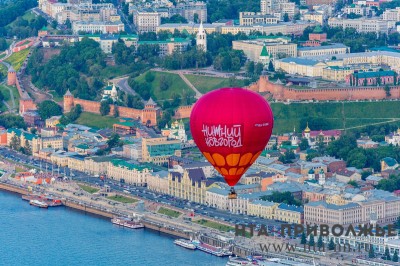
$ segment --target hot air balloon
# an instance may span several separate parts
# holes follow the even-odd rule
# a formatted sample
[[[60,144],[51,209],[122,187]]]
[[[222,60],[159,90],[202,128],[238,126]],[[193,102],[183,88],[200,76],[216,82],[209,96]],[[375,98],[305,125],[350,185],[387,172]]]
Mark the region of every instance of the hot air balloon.
[[[254,92],[240,88],[222,88],[210,92],[202,96],[193,107],[190,118],[190,127],[193,138],[196,144],[204,156],[224,178],[228,185],[231,186],[230,199],[236,198],[236,194],[233,187],[237,184],[241,177],[259,156],[269,141],[273,127],[273,113],[267,101],[258,94]]]

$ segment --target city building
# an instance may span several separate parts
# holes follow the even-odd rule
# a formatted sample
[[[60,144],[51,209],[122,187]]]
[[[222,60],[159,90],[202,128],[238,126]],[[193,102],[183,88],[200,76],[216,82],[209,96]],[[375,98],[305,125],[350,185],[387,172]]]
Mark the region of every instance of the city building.
[[[205,30],[203,26],[203,24],[201,21],[199,28],[199,29],[196,35],[196,45],[199,50],[207,51],[207,35]]]
[[[398,80],[398,74],[393,71],[389,70],[387,71],[379,71],[361,72],[353,73],[346,76],[346,84],[348,85],[357,87],[358,86],[367,86],[390,85],[397,84]]]
[[[169,172],[168,179],[168,194],[179,198],[202,204],[206,204],[206,190],[212,185],[213,181],[211,180],[207,180],[202,170],[203,169],[185,169],[184,173],[174,172]]]
[[[391,144],[395,146],[400,146],[400,128],[398,128],[398,130],[386,136],[385,137],[385,142],[388,142],[386,143]]]
[[[175,8],[170,8],[169,11],[170,15],[178,14],[185,18],[190,22],[206,22],[207,20],[207,6],[205,2],[199,1],[182,1],[177,4]]]
[[[232,41],[232,48],[236,50],[242,50],[248,59],[255,62],[261,62],[265,63],[265,61],[269,62],[270,57],[277,58],[281,56],[297,56],[297,45],[293,43],[289,43],[286,39],[283,41],[277,38],[275,42],[267,39],[261,39],[246,40],[242,40]]]
[[[389,157],[386,157],[381,160],[381,171],[389,170],[393,170],[398,168],[399,166],[398,162],[393,158]]]
[[[159,171],[157,172],[153,172],[149,175],[147,177],[147,188],[150,190],[157,192],[157,193],[168,194],[168,172],[166,171]]]
[[[147,182],[147,177],[152,174],[150,169],[121,159],[114,159],[109,162],[107,170],[107,176],[122,183],[126,183],[131,184],[135,186],[146,186]]]
[[[307,139],[309,143],[310,146],[315,146],[318,142],[322,142],[326,144],[330,143],[331,141],[339,139],[341,135],[341,131],[339,130],[330,130],[322,131],[324,130],[316,131],[311,131],[312,130],[307,126],[304,130],[302,134],[303,138]]]
[[[400,7],[396,7],[395,9],[387,9],[383,12],[382,16],[383,20],[389,21],[393,21],[397,22],[400,21]]]
[[[349,14],[353,14],[358,15],[365,16],[369,15],[372,11],[371,8],[363,5],[358,5],[352,4],[348,6],[347,5],[344,9],[344,12],[349,15]],[[384,20],[386,20],[385,18]],[[385,12],[384,13],[385,15]]]
[[[314,47],[306,47],[298,48],[298,56],[300,57],[313,56],[326,55],[330,55],[334,56],[338,54],[341,54],[350,53],[350,47],[340,43],[334,43],[336,44],[332,44]]]
[[[37,153],[40,149],[39,137],[36,135],[27,132],[20,129],[10,128],[8,129],[7,130],[7,146],[12,147],[10,148],[19,147],[26,148],[30,149],[32,153]]]
[[[281,221],[289,223],[299,224],[303,224],[304,217],[303,213],[304,213],[303,207],[301,207],[293,205],[289,205],[284,203],[282,203],[276,208],[275,215],[275,219]]]
[[[267,219],[276,220],[277,208],[280,204],[268,201],[259,200],[255,200],[253,201],[248,203],[247,208],[247,213],[248,215],[261,217]]]
[[[133,13],[133,22],[136,28],[139,33],[148,32],[156,32],[158,26],[160,26],[161,22],[161,14],[152,9],[142,9],[140,10],[134,10]]]
[[[184,124],[182,120],[181,119],[178,123],[177,119],[176,121],[172,123],[170,127],[169,128],[167,123],[165,127],[165,128],[161,130],[162,137],[163,136],[168,137],[168,139],[176,139],[181,141],[182,142],[187,142],[187,137]]]
[[[87,157],[84,159],[85,165],[85,173],[87,173],[91,175],[99,175],[97,176],[106,175],[107,173],[109,164],[112,160],[116,159],[116,155],[111,155],[107,156],[95,156]]]
[[[95,33],[110,34],[117,33],[121,32],[125,30],[124,24],[120,21],[111,22],[103,21],[76,21],[72,23],[72,30],[74,34],[87,33]]]
[[[56,126],[56,125],[60,123],[59,121],[61,117],[62,116],[53,116],[45,120],[45,125],[48,129],[50,127],[52,128]]]
[[[177,151],[179,153],[181,149],[181,140],[168,140],[167,137],[162,137],[158,138],[142,138],[142,162],[150,162],[155,164],[160,165],[168,163],[168,158],[173,155],[176,155]]]
[[[164,41],[138,41],[138,46],[146,44],[151,45],[157,45],[159,48],[159,55],[161,56],[170,55],[175,52],[179,52],[180,53],[186,51],[188,47],[189,47],[191,43],[190,39],[178,38],[171,38]]]
[[[260,12],[239,12],[239,22],[241,26],[251,26],[255,24],[277,24],[279,20],[278,18],[272,15],[259,13]]]
[[[314,12],[311,11],[307,12],[302,15],[302,19],[304,20],[315,21],[322,25],[324,22],[325,16],[322,14],[318,12]]]
[[[372,32],[379,34],[383,33],[388,34],[389,29],[394,27],[395,23],[394,21],[389,21],[377,19],[369,19],[365,18],[353,19],[341,19],[333,17],[328,19],[328,25],[331,27],[342,27],[343,29],[350,28],[354,28],[356,31],[361,33]]]

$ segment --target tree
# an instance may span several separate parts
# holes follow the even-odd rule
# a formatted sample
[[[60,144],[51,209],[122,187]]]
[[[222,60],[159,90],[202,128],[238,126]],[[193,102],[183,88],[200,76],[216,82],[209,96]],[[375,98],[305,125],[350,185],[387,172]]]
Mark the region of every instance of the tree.
[[[294,198],[294,197],[290,192],[286,191],[287,192],[281,192],[275,191],[270,195],[268,195],[260,197],[261,200],[270,201],[280,203],[286,203],[284,204],[292,205],[301,206],[301,202]]]
[[[272,62],[272,60],[270,60],[268,66],[268,71],[273,72],[275,71],[274,66]]]
[[[397,219],[396,224],[395,224],[397,229],[400,229],[400,215]]]
[[[55,20],[54,19],[51,23],[52,28],[55,29],[57,28],[58,24],[59,23]]]
[[[389,85],[385,85],[384,89],[386,94],[386,97],[390,97],[391,95],[390,90],[390,86]]]
[[[66,27],[69,29],[73,28],[72,27],[72,25],[70,19],[68,18],[65,23]]]
[[[100,114],[103,116],[108,115],[110,111],[110,106],[108,101],[101,101],[100,110]]]
[[[309,246],[315,246],[315,244],[314,235],[312,234],[310,234],[309,241]]]
[[[246,66],[246,69],[248,76],[252,76],[254,75],[255,65],[253,61],[249,61]]]
[[[113,115],[115,118],[119,116],[119,114],[118,105],[115,105],[114,103],[114,114]]]
[[[367,177],[371,175],[373,173],[369,171],[363,171],[361,174],[361,179],[365,181]]]
[[[198,23],[199,21],[199,15],[196,13],[194,13],[193,18],[194,23]]]
[[[4,96],[2,92],[0,90],[0,101],[1,103],[4,99]]]
[[[360,186],[358,184],[355,180],[351,180],[346,184],[348,184],[356,188]]]
[[[16,150],[18,150],[20,146],[20,138],[16,135],[14,135],[11,139],[10,145],[11,149]]]
[[[29,140],[25,140],[24,149],[25,152],[23,152],[27,155],[32,155],[32,149],[28,141]]]
[[[395,250],[392,260],[394,262],[398,262],[399,261],[398,254],[397,250]]]
[[[321,234],[318,238],[317,242],[317,246],[318,248],[322,248],[324,244],[322,238]]]
[[[309,148],[309,144],[307,139],[306,138],[302,138],[299,145],[300,150],[301,150],[303,151],[308,149]]]
[[[161,91],[165,91],[169,89],[168,88],[170,87],[170,81],[167,76],[163,75],[160,78],[160,87]]]
[[[328,248],[330,250],[335,250],[335,243],[333,242],[333,238],[331,238],[329,243]]]
[[[155,77],[154,73],[152,71],[148,71],[145,75],[145,78],[146,82],[150,83],[154,81]]]
[[[303,232],[301,236],[301,242],[299,242],[303,245],[307,244],[306,234]]]
[[[50,100],[45,100],[37,105],[38,111],[38,113],[43,120],[44,120],[53,116],[57,116],[62,114],[62,111],[60,106],[56,103]]]
[[[284,22],[289,22],[289,17],[288,13],[285,13],[283,18]]]
[[[371,258],[375,258],[375,254],[373,245],[371,243],[369,247],[368,257]]]
[[[120,140],[120,136],[118,134],[114,133],[114,135],[113,133],[107,142],[108,148],[109,149],[122,145],[120,144],[122,144]]]
[[[387,260],[391,260],[391,258],[389,250],[387,246],[385,248],[384,258],[382,259]]]

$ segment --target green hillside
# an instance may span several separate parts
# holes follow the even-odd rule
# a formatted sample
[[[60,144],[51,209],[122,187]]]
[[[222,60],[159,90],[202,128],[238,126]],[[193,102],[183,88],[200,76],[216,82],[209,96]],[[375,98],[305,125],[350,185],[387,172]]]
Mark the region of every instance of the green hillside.
[[[294,103],[290,104],[276,103],[271,104],[273,110],[275,122],[274,133],[281,133],[293,131],[294,126],[299,131],[305,129],[300,126],[304,127],[305,122],[317,119],[325,121],[324,125],[321,125],[322,129],[330,128],[331,129],[340,129],[344,128],[343,121],[343,117],[345,117],[346,124],[346,128],[372,124],[382,122],[386,122],[395,120],[400,121],[400,101],[386,101],[384,102],[345,102],[344,104],[335,102],[333,103]],[[310,129],[315,130],[320,130],[316,124]]]

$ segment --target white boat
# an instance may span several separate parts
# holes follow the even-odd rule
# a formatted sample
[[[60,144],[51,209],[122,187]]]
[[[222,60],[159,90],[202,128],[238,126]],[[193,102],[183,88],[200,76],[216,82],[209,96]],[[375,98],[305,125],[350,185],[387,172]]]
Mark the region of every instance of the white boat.
[[[120,217],[118,217],[111,219],[111,221],[114,224],[125,227],[132,229],[137,229],[144,228],[144,225],[138,221],[132,221],[132,220]]]
[[[198,249],[205,252],[219,257],[230,256],[232,255],[232,252],[227,249],[210,245],[210,244],[203,243],[199,241],[195,240],[192,241],[192,242],[197,248]]]
[[[194,250],[196,249],[196,245],[193,244],[190,240],[182,239],[176,239],[174,242],[175,244],[188,249]]]
[[[244,258],[236,257],[229,257],[229,259],[226,265],[227,266],[240,266],[255,265],[249,260]]]
[[[42,208],[48,208],[48,204],[47,204],[44,202],[37,200],[31,200],[29,201],[30,205],[35,206]]]

